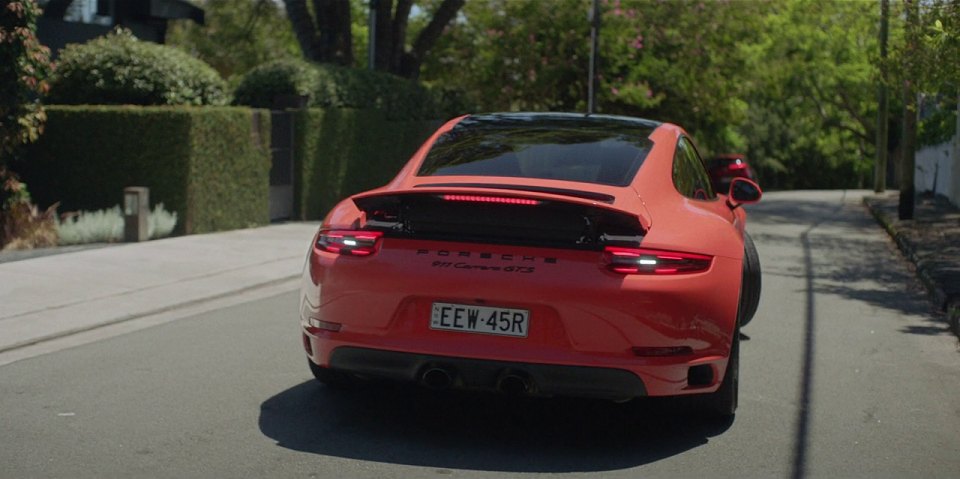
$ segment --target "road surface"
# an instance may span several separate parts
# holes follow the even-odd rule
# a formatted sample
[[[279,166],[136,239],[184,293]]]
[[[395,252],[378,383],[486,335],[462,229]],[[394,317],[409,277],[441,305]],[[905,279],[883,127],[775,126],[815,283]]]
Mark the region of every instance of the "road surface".
[[[740,409],[733,423],[706,422],[665,401],[642,401],[620,405],[597,401],[516,399],[491,395],[436,394],[402,387],[339,393],[312,382],[300,345],[295,294],[288,292],[0,366],[0,478],[205,477],[611,477],[960,477],[960,355],[957,344],[888,238],[866,213],[856,192],[773,192],[751,210],[749,229],[758,247],[763,267],[763,293],[758,315],[743,332]]]

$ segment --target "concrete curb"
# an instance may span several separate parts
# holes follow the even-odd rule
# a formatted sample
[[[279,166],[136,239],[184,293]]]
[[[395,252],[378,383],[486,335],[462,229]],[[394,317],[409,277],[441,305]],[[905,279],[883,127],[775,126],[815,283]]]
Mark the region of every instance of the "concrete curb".
[[[954,299],[947,307],[947,317],[950,327],[954,334],[960,337],[960,299]]]
[[[938,309],[945,312],[951,331],[960,338],[960,298],[950,297],[927,265],[927,261],[921,258],[917,251],[916,246],[903,234],[898,230],[896,225],[878,204],[880,200],[875,197],[864,197],[863,202],[872,215],[891,237],[905,256],[915,265],[917,276],[928,291]]]
[[[265,289],[298,279],[299,274],[287,277],[269,280],[264,282],[242,287],[236,289],[194,299],[173,305],[169,305],[112,318],[89,325],[55,331],[49,334],[37,336],[26,340],[4,345],[0,344],[0,354],[20,349],[41,343],[126,322],[131,321],[145,317],[192,307],[217,300],[241,295],[248,292]]]

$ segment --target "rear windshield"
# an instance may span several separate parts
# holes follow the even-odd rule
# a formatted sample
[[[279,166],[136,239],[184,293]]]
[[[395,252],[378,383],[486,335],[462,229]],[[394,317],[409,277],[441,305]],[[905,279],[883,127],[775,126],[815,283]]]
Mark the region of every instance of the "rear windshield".
[[[458,175],[563,180],[625,187],[630,183],[653,145],[649,138],[654,126],[647,124],[578,117],[551,118],[486,116],[466,118],[435,142],[418,172],[418,176],[451,176]]]

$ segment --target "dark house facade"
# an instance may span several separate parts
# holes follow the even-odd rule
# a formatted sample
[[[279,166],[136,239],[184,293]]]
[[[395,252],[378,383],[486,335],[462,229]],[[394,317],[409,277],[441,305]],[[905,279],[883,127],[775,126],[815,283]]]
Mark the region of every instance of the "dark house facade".
[[[38,22],[38,36],[41,42],[50,48],[52,55],[56,57],[60,49],[71,43],[82,43],[107,33],[118,26],[131,30],[134,35],[143,40],[159,43],[165,42],[168,21],[175,19],[190,19],[201,25],[204,23],[204,10],[185,0],[39,0],[39,4],[44,10],[43,15]]]

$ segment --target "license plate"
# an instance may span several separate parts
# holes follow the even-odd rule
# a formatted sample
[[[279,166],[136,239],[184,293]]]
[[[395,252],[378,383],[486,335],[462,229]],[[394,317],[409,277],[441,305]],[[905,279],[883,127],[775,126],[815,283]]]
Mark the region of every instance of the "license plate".
[[[525,310],[482,306],[445,303],[433,303],[430,324],[431,329],[457,331],[473,333],[489,334],[519,337],[527,337],[529,322],[529,311]]]

